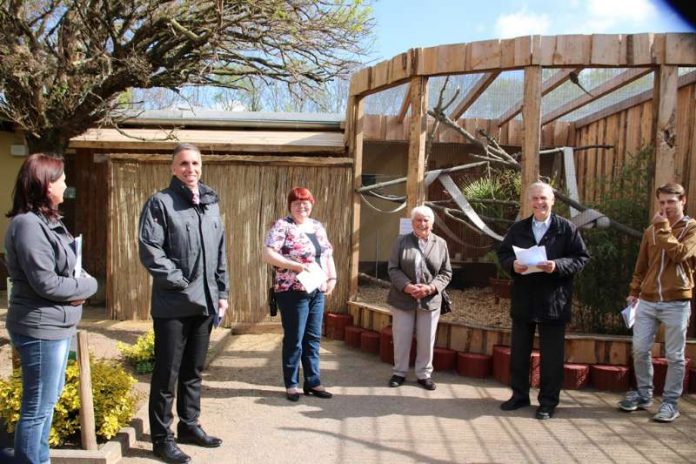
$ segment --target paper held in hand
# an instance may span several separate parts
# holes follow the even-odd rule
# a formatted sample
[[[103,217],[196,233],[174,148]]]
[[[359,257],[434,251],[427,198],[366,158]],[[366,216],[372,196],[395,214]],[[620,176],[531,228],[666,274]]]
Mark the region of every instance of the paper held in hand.
[[[517,260],[523,265],[528,266],[527,270],[521,273],[524,274],[528,274],[538,272],[542,272],[542,270],[536,266],[539,263],[547,260],[547,256],[545,246],[539,246],[535,245],[527,249],[513,246],[513,250]]]
[[[634,324],[635,320],[636,310],[638,303],[633,304],[629,304],[626,308],[624,308],[621,312],[625,325],[629,330]]]
[[[308,266],[308,270],[303,271],[298,274],[297,278],[304,287],[307,293],[311,293],[325,283],[328,278],[322,268],[315,261]]]
[[[74,251],[76,255],[76,262],[75,267],[72,275],[76,278],[81,277],[82,271],[82,236],[81,234],[74,239],[73,245]]]

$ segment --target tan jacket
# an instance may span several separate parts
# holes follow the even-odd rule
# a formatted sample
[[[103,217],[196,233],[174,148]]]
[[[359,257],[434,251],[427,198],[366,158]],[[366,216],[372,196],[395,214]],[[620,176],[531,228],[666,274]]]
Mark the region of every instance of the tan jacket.
[[[692,290],[694,286],[694,268],[696,264],[696,221],[686,216],[671,227],[668,221],[659,222],[648,227],[644,232],[632,280],[630,286],[630,295],[652,302],[667,301],[688,300],[692,298]]]

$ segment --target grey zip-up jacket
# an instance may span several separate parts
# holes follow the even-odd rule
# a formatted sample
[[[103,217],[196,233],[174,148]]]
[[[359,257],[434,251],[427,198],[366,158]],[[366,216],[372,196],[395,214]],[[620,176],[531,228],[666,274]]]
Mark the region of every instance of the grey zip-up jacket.
[[[140,216],[139,237],[139,253],[141,262],[153,278],[151,305],[152,318],[173,318],[216,314],[219,299],[228,299],[229,291],[224,226],[220,215],[218,195],[203,183],[198,183],[200,202],[198,206],[192,203],[193,193],[177,178],[173,176],[169,187],[150,197],[144,206]]]
[[[93,295],[97,290],[97,280],[86,274],[81,277],[73,277],[76,261],[76,255],[73,246],[74,240],[61,221],[51,221],[42,215],[31,212],[13,216],[5,237],[6,261],[12,284],[7,320],[7,329],[13,333],[46,340],[58,340],[70,337],[76,332],[76,327],[82,316],[82,305],[72,306],[71,301],[83,300]]]

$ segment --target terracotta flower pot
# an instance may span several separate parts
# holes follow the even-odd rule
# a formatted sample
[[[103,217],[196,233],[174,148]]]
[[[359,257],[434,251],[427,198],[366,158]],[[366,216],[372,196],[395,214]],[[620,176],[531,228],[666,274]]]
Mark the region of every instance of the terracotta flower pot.
[[[510,299],[511,297],[512,279],[501,279],[490,277],[489,282],[494,294],[498,298],[503,298]]]

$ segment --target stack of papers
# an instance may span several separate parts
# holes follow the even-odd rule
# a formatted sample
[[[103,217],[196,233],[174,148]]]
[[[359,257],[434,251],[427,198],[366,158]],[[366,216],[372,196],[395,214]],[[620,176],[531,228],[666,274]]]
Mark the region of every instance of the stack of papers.
[[[307,293],[311,293],[325,283],[328,278],[322,268],[315,261],[308,266],[308,270],[303,271],[297,275],[297,278],[304,287]]]
[[[634,325],[635,321],[636,310],[638,303],[632,305],[630,304],[620,312],[624,320],[625,325],[629,330]]]
[[[516,258],[519,263],[528,267],[526,271],[522,272],[522,274],[528,274],[543,271],[536,265],[547,260],[547,254],[544,246],[539,246],[535,245],[527,249],[513,246],[513,250],[515,254]]]

